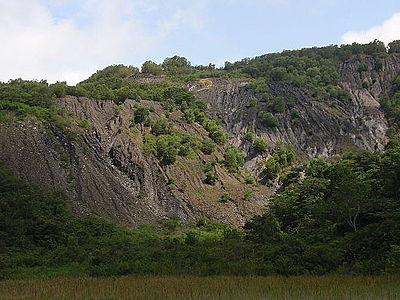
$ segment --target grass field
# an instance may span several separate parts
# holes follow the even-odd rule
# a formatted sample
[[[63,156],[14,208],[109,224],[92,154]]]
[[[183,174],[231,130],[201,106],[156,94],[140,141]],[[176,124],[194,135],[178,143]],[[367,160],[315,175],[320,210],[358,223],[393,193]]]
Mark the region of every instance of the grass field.
[[[118,299],[233,299],[400,299],[400,276],[378,276],[374,277],[354,276],[292,277],[131,277],[107,278],[75,278],[44,280],[16,281],[6,281],[0,282],[0,299],[44,299],[48,300],[55,299],[105,299],[109,300]]]

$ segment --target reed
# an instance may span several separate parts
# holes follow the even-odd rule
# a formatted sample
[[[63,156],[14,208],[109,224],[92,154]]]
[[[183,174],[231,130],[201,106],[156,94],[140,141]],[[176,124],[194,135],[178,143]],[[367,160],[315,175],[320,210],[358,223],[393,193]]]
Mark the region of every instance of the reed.
[[[289,277],[182,277],[175,276],[161,277],[132,276],[109,278],[61,278],[49,280],[0,281],[0,299],[49,300],[57,299],[73,300],[94,299],[99,300],[150,299],[228,299],[232,300],[239,299],[370,299],[400,299],[400,275],[389,275],[387,276],[333,276],[313,277],[309,276]]]

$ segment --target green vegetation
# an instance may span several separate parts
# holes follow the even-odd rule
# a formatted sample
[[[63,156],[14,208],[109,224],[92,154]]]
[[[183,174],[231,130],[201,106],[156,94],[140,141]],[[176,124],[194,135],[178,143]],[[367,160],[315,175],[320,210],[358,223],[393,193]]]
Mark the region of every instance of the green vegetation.
[[[258,117],[261,123],[264,127],[271,128],[278,126],[278,120],[269,112],[264,111],[260,111],[258,115]]]
[[[227,168],[232,171],[236,171],[237,170],[244,165],[244,163],[245,155],[236,148],[232,146],[230,146],[225,150],[224,157],[224,163]]]
[[[267,159],[264,164],[264,169],[262,173],[266,180],[270,180],[275,178],[283,169],[288,167],[292,165],[295,160],[295,151],[292,146],[287,147],[283,145],[279,145],[277,149],[272,156]]]
[[[151,61],[147,61],[143,63],[141,70],[142,73],[146,73],[155,75],[159,75],[163,73],[163,70],[161,66]]]
[[[268,145],[267,141],[261,138],[255,138],[253,142],[253,147],[256,152],[260,152],[261,153],[266,151],[268,147]]]
[[[182,225],[176,222],[172,228],[169,221],[162,222],[157,226],[148,226],[135,230],[123,229],[98,219],[74,217],[66,211],[63,196],[56,193],[48,193],[10,176],[2,165],[0,175],[0,278],[35,278],[39,276],[101,276],[137,274],[256,275],[281,274],[287,275],[306,274],[323,274],[331,272],[373,273],[398,272],[400,265],[400,229],[398,222],[400,215],[400,147],[392,147],[381,153],[366,153],[349,156],[335,163],[328,163],[321,159],[314,160],[287,173],[283,179],[283,187],[272,199],[272,205],[265,215],[257,217],[246,225],[244,230],[233,229],[228,226],[200,221],[196,224]],[[282,146],[273,156],[280,165],[288,164],[292,159],[292,152]],[[237,164],[236,157],[242,157],[237,150],[232,148],[226,158]],[[212,163],[204,169],[211,175],[214,171],[214,167]],[[229,201],[224,194],[220,200]]]
[[[392,92],[381,100],[382,105],[393,126],[387,133],[391,139],[384,153],[371,153],[351,154],[335,162],[327,162],[322,159],[314,159],[302,166],[292,167],[296,159],[294,148],[279,145],[264,164],[262,174],[266,182],[279,176],[284,186],[272,197],[269,211],[247,223],[244,229],[235,229],[228,226],[200,220],[191,224],[181,224],[175,220],[161,220],[159,224],[144,226],[134,230],[121,228],[99,219],[74,217],[66,209],[64,195],[57,193],[49,193],[11,176],[4,166],[0,164],[0,279],[13,279],[67,276],[111,276],[135,274],[168,275],[288,275],[342,273],[376,274],[400,272],[400,143],[398,126],[400,121],[400,76],[394,81]],[[214,76],[251,77],[249,85],[258,95],[249,99],[250,107],[267,100],[266,110],[258,113],[258,122],[270,129],[279,125],[275,115],[290,109],[290,100],[269,94],[267,81],[286,82],[307,86],[316,99],[346,101],[347,94],[338,87],[337,62],[371,54],[376,59],[375,69],[382,68],[382,59],[387,53],[379,41],[364,45],[332,46],[271,54],[226,65],[224,69],[216,70],[214,65],[193,67],[185,58],[176,56],[168,59],[159,65],[149,61],[143,64],[142,72],[157,75],[163,74],[169,81],[152,84],[141,83],[128,78],[139,73],[138,69],[130,66],[116,65],[105,68],[73,88],[61,82],[50,85],[45,82],[15,80],[0,84],[0,121],[10,114],[15,118],[34,116],[55,126],[69,129],[70,120],[54,107],[56,97],[71,95],[115,101],[119,105],[128,98],[139,101],[134,108],[131,127],[138,126],[143,136],[144,147],[165,165],[174,163],[178,157],[201,151],[209,156],[218,148],[225,149],[223,165],[234,173],[244,165],[244,155],[236,148],[226,144],[227,137],[218,122],[206,116],[203,103],[184,87],[171,83],[173,78],[183,81]],[[177,117],[185,122],[201,124],[208,134],[207,138],[176,129],[171,120]],[[213,186],[218,180],[216,161],[204,164],[204,182]],[[268,144],[249,131],[244,137],[259,153],[267,150]],[[156,117],[155,109],[138,103],[142,100],[158,101],[165,110],[171,112],[170,117]],[[231,195],[224,193],[211,200],[226,203],[231,200]],[[389,53],[399,53],[399,41],[389,44]],[[249,184],[257,183],[253,176],[239,178]],[[292,118],[299,118],[301,112],[291,109]],[[250,188],[243,198],[250,200],[253,192]],[[137,193],[139,198],[146,198],[143,190]],[[364,73],[366,65],[360,64],[360,71]],[[174,180],[170,178],[168,185],[174,185]]]

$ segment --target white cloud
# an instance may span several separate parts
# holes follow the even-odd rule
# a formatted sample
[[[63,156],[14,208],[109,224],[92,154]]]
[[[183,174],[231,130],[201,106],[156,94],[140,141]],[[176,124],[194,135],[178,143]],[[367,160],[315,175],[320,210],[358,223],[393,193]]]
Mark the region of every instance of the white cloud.
[[[177,9],[174,14],[161,20],[152,27],[148,29],[142,21],[141,16],[142,11],[138,11],[134,1],[126,0],[88,0],[80,1],[81,5],[79,15],[84,17],[84,24],[80,24],[73,16],[63,19],[56,19],[45,5],[39,0],[0,0],[0,39],[2,43],[0,50],[0,81],[6,81],[11,78],[38,79],[46,79],[50,81],[65,80],[73,84],[87,77],[101,67],[115,63],[127,63],[133,59],[141,59],[156,48],[172,32],[183,25],[188,26],[201,27],[200,19],[194,11]],[[156,8],[157,1],[153,4]]]
[[[354,42],[361,43],[367,43],[377,39],[387,44],[392,41],[400,39],[400,13],[396,13],[382,24],[378,26],[376,26],[364,31],[351,31],[344,34],[341,39],[343,44],[350,44]]]

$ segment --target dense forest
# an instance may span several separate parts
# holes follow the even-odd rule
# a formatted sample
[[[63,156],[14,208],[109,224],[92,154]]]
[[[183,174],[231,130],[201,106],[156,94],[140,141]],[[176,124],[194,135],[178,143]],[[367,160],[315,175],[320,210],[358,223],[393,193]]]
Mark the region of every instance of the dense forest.
[[[322,274],[337,272],[370,274],[398,272],[400,267],[400,142],[399,134],[400,110],[400,75],[394,80],[391,92],[380,99],[382,108],[391,124],[388,134],[389,140],[384,153],[365,152],[349,153],[335,161],[316,159],[294,163],[296,155],[290,145],[282,146],[265,162],[264,178],[273,180],[280,173],[281,188],[272,196],[270,207],[264,215],[256,217],[240,229],[202,219],[189,224],[172,219],[159,220],[158,224],[142,226],[138,229],[122,228],[100,219],[77,217],[68,212],[64,194],[52,193],[14,177],[4,162],[0,164],[0,279],[64,276],[105,276],[135,274],[255,275],[279,274],[283,275]],[[244,154],[229,144],[220,124],[205,113],[205,104],[185,87],[185,82],[212,77],[221,77],[248,81],[249,88],[256,90],[258,95],[270,102],[270,110],[259,115],[266,127],[278,126],[273,114],[280,111],[285,104],[283,99],[270,98],[266,82],[288,82],[307,87],[310,95],[318,101],[345,102],[349,97],[339,84],[338,64],[343,61],[368,56],[374,57],[376,70],[382,67],[381,59],[390,54],[400,53],[400,41],[391,42],[387,47],[378,40],[366,45],[358,44],[305,49],[265,55],[232,63],[218,69],[214,65],[194,66],[185,58],[177,56],[165,59],[163,63],[145,62],[141,70],[130,66],[116,65],[105,68],[75,86],[69,86],[64,82],[49,84],[45,81],[27,81],[19,79],[0,84],[0,123],[34,117],[64,132],[73,140],[76,126],[84,128],[90,125],[81,120],[76,120],[57,107],[56,99],[69,95],[104,100],[113,100],[118,106],[127,99],[158,101],[168,112],[180,111],[186,123],[197,122],[206,130],[207,138],[184,132],[173,131],[167,118],[149,119],[150,108],[137,104],[132,119],[132,127],[144,125],[149,128],[146,148],[164,165],[173,164],[178,156],[184,156],[193,151],[212,153],[216,147],[224,148],[224,166],[232,173],[238,172],[245,162]],[[131,80],[138,74],[152,74],[164,78],[161,82],[150,84]],[[268,142],[256,138],[250,133],[246,136],[257,152],[265,151]],[[216,181],[212,166],[206,166],[207,180],[211,184]],[[250,175],[247,180],[252,184],[262,184]]]

